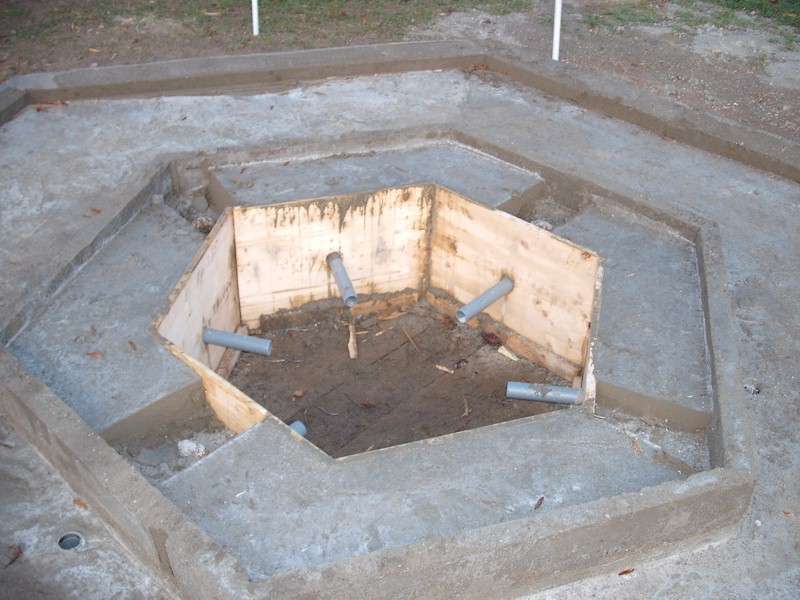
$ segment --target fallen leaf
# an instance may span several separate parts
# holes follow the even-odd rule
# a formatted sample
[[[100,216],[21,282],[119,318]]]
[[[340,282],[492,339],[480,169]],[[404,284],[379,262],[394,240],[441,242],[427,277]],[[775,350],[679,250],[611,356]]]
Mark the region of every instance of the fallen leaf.
[[[82,510],[88,510],[88,506],[86,502],[80,498],[79,497],[75,497],[73,501],[73,504],[78,508]]]
[[[93,215],[98,215],[102,213],[103,211],[102,209],[94,207],[90,207],[88,212],[92,214]]]
[[[21,545],[15,544],[8,546],[7,558],[9,559],[5,566],[5,568],[9,567],[21,557],[24,553],[23,549]]]
[[[456,328],[457,327],[457,323],[456,322],[453,318],[448,315],[443,315],[442,319],[444,326],[448,329],[452,330]]]
[[[91,48],[91,47],[87,50],[91,53],[98,53],[101,51],[95,48]]]
[[[42,112],[54,107],[65,106],[69,103],[67,101],[60,100],[53,102],[49,102],[39,103],[35,105],[36,112]]]
[[[544,502],[545,498],[544,496],[541,496],[537,501],[534,506],[534,510],[536,510],[540,509]]]
[[[625,576],[631,574],[635,571],[635,568],[626,568],[618,573],[619,576]]]
[[[445,366],[439,364],[435,364],[434,367],[439,370],[449,374],[454,374],[454,370],[451,369]]]
[[[783,515],[790,520],[796,522],[800,523],[800,519],[797,515],[792,512],[788,511],[783,511]]]
[[[502,346],[503,342],[501,338],[495,334],[491,332],[486,331],[482,331],[481,336],[485,343],[489,345],[494,347],[498,347]]]
[[[293,392],[291,397],[293,401],[295,401],[301,398],[305,395],[305,390],[303,389],[298,389]]]
[[[134,341],[130,340],[128,340],[128,344],[131,349],[131,350],[135,351],[137,350],[137,346]]]
[[[104,355],[104,353],[100,351],[93,351],[91,352],[87,352],[86,355],[91,358],[97,360],[102,359]]]
[[[373,402],[368,400],[358,401],[359,406],[360,406],[367,409],[371,409],[375,407],[377,405]]]

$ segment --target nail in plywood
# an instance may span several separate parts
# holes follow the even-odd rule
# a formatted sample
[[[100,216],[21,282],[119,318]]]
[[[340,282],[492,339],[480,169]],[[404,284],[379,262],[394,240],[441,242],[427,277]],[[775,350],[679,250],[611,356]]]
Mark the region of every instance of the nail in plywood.
[[[580,372],[584,361],[595,294],[595,282],[600,262],[597,255],[506,213],[474,203],[447,189],[438,188],[431,230],[430,288],[442,290],[461,302],[467,302],[507,275],[514,280],[514,290],[483,312],[528,340],[540,350],[542,363],[569,380]]]
[[[433,187],[413,186],[339,198],[327,198],[279,205],[235,208],[236,257],[242,320],[249,328],[257,328],[261,315],[297,307],[312,301],[335,297],[338,293],[324,257],[335,250],[341,253],[349,275],[359,293],[378,294],[419,288],[426,271],[427,257],[427,228],[433,200]]]
[[[203,327],[210,327],[227,331],[236,331],[241,322],[236,274],[236,265],[233,216],[228,209],[219,219],[196,256],[190,268],[183,276],[170,296],[170,307],[157,326],[158,332],[178,347],[185,354],[214,369],[218,364],[226,348],[216,346],[207,346],[202,339]]]

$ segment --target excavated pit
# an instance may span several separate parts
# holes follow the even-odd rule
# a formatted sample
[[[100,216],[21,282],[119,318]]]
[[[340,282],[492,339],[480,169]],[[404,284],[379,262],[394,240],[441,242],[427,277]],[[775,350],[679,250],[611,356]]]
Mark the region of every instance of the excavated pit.
[[[409,306],[355,317],[358,358],[351,359],[347,349],[351,312],[343,306],[317,306],[262,318],[261,335],[273,340],[274,357],[243,353],[228,380],[286,424],[299,419],[308,427],[307,439],[335,458],[557,410],[555,405],[505,399],[505,385],[508,379],[565,386],[569,383],[546,369],[506,350],[498,336],[487,329],[461,326],[423,300]]]

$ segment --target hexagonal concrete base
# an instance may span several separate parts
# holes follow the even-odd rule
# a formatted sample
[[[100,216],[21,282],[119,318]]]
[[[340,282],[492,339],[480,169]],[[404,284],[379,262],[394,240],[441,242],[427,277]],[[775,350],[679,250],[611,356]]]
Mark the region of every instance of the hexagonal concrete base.
[[[786,274],[779,244],[795,227],[791,198],[799,198],[793,148],[772,152],[773,140],[720,124],[611,95],[565,71],[519,65],[458,44],[414,44],[135,67],[20,79],[29,100],[159,92],[164,97],[82,100],[50,111],[23,110],[14,91],[5,95],[3,139],[17,150],[5,157],[13,206],[4,226],[3,332],[14,354],[0,354],[2,410],[128,548],[171,589],[188,597],[348,597],[354,588],[371,597],[510,597],[731,533],[749,506],[751,457],[740,412],[739,341],[732,328],[728,280]],[[605,288],[597,337],[598,400],[594,412],[566,411],[351,457],[336,464],[268,418],[155,487],[96,433],[123,444],[154,423],[181,422],[201,408],[197,378],[161,350],[154,333],[142,329],[201,241],[171,207],[197,224],[230,202],[256,204],[309,196],[301,188],[348,186],[350,165],[395,165],[391,179],[416,164],[425,177],[462,180],[453,171],[463,167],[468,188],[485,186],[487,203],[554,227],[559,234],[606,255],[614,293]],[[252,86],[283,78],[393,73],[327,81],[281,93],[196,97],[169,96],[168,89],[211,88],[224,80]],[[78,155],[66,142],[77,135],[93,141]],[[36,154],[45,139],[55,146],[62,136],[59,153]],[[757,236],[741,226],[761,218]],[[296,472],[285,471],[287,460],[304,465]],[[311,174],[329,172],[321,187]],[[757,212],[767,202],[776,214]],[[25,370],[45,379],[55,394]],[[256,184],[269,172],[269,187]]]

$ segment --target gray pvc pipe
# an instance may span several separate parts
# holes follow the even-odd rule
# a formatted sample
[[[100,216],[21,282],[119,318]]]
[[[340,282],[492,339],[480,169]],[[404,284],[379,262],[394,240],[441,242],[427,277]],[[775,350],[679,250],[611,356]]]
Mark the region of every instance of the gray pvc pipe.
[[[327,264],[333,275],[341,296],[343,303],[350,308],[354,307],[357,303],[357,294],[349,277],[343,262],[341,255],[337,252],[333,252],[326,257]]]
[[[301,421],[297,420],[289,424],[290,428],[301,436],[306,437],[307,432],[307,428],[305,424]]]
[[[467,304],[461,307],[456,314],[457,320],[461,323],[465,323],[495,302],[512,291],[515,283],[508,277],[503,277],[500,281]]]
[[[272,344],[271,340],[209,328],[204,328],[203,333],[203,343],[219,346],[227,347],[246,352],[261,354],[267,356],[271,356]]]
[[[522,382],[508,381],[506,388],[506,394],[507,398],[519,400],[538,401],[561,404],[571,404],[569,405],[581,404],[583,400],[581,390],[575,388],[542,384],[534,384]]]

